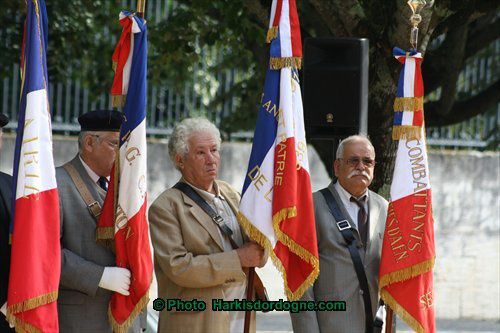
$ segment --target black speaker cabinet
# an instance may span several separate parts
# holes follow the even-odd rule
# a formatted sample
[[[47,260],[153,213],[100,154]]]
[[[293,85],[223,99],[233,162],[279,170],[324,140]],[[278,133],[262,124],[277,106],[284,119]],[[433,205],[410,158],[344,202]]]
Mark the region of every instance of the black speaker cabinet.
[[[334,38],[307,38],[305,42],[304,50],[303,81],[304,116],[307,136],[311,138],[337,138],[360,133],[367,134],[368,96],[368,80],[369,46],[368,39],[362,39],[348,38],[344,39]]]

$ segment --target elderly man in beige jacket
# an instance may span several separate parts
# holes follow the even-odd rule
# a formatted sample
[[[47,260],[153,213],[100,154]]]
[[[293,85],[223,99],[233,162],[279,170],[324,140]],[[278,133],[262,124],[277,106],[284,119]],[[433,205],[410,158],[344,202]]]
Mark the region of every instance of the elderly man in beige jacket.
[[[158,297],[186,301],[197,300],[206,302],[206,309],[202,311],[178,311],[179,309],[164,310],[160,314],[158,332],[243,332],[244,311],[212,311],[212,299],[230,300],[246,298],[246,289],[247,283],[245,271],[247,267],[262,267],[265,263],[266,257],[262,248],[254,242],[250,242],[239,225],[236,216],[238,210],[239,194],[227,183],[216,179],[220,162],[220,133],[214,125],[204,118],[188,118],[176,125],[168,144],[170,158],[182,175],[180,182],[188,185],[223,218],[223,223],[231,229],[233,242],[239,247],[235,249],[229,238],[212,219],[193,199],[177,188],[166,189],[155,201],[149,211],[149,216],[154,255],[155,271],[158,283]],[[251,331],[255,332],[255,313],[252,313]]]

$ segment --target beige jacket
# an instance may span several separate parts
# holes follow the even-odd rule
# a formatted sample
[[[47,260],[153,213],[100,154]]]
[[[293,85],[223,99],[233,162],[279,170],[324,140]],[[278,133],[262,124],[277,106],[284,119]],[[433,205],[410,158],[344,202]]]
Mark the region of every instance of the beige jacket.
[[[223,333],[229,331],[229,313],[224,311],[212,311],[212,299],[224,299],[223,284],[241,283],[246,277],[237,254],[235,250],[224,252],[222,242],[216,225],[206,213],[192,200],[179,190],[171,188],[163,192],[152,204],[149,211],[150,230],[154,251],[154,264],[158,287],[158,296],[164,299],[199,300],[206,301],[206,311],[194,312],[168,311],[164,310],[159,313],[158,333],[172,332],[217,332]],[[239,196],[230,185],[222,181],[216,181],[222,195],[227,201],[234,212],[238,212]],[[251,332],[255,332],[255,313],[252,314]]]

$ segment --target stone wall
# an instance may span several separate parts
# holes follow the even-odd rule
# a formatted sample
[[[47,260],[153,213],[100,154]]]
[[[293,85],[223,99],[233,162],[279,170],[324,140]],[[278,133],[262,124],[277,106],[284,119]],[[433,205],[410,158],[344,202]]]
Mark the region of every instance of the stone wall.
[[[436,235],[435,300],[437,317],[444,319],[468,318],[473,319],[500,319],[500,264],[499,185],[499,153],[492,153],[432,151],[429,156]],[[166,188],[171,187],[181,176],[173,167],[169,159],[165,141],[151,141],[148,147],[149,197],[151,202]],[[251,148],[249,143],[224,143],[222,147],[222,160],[220,178],[229,182],[237,189],[241,190]],[[58,166],[75,156],[78,147],[75,138],[54,137],[54,147],[55,163]],[[329,184],[327,172],[314,150],[309,148],[310,166],[313,190],[317,190]],[[268,287],[272,299],[283,298],[282,283],[272,265],[268,264],[262,271],[263,280]],[[4,139],[4,147],[0,154],[0,170],[11,174],[14,139],[6,133]]]

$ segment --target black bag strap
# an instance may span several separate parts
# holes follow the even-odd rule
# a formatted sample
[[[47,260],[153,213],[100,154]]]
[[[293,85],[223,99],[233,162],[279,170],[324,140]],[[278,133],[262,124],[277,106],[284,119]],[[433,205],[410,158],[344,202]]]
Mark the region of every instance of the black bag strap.
[[[352,230],[353,230],[347,219],[345,219],[338,205],[331,192],[327,187],[319,191],[324,197],[331,213],[336,221],[336,225],[347,244],[347,248],[348,248],[363,295],[365,314],[365,333],[372,333],[374,320],[370,295],[369,288],[366,275],[360,254],[358,248],[358,243],[355,238]]]
[[[182,182],[178,182],[172,187],[179,190],[185,194],[190,198],[208,214],[216,225],[218,226],[223,235],[228,237],[233,248],[238,248],[238,247],[232,238],[233,231],[224,223],[224,219],[198,194],[192,187],[187,184]]]

